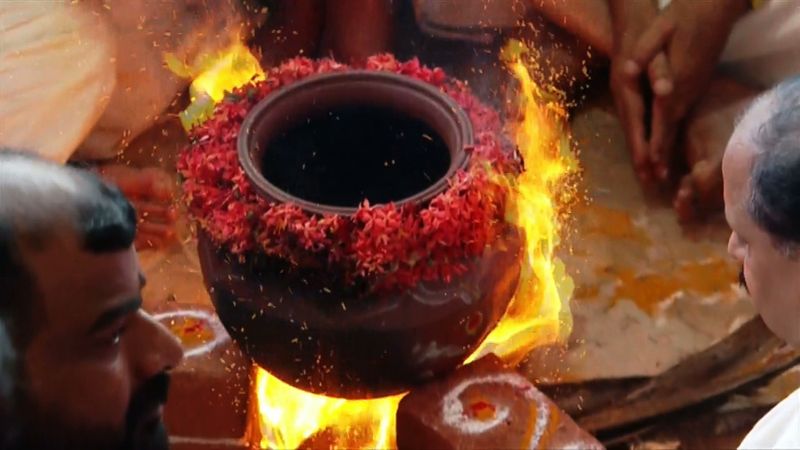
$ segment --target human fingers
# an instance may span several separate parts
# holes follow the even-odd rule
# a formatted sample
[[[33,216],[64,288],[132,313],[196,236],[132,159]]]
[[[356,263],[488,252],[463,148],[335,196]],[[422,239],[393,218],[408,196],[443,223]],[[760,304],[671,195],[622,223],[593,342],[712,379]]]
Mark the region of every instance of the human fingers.
[[[667,45],[668,41],[672,36],[675,30],[675,24],[671,17],[666,14],[662,14],[653,20],[650,25],[641,35],[632,48],[628,55],[628,59],[625,63],[624,70],[627,76],[633,78],[638,77],[649,64]]]
[[[615,99],[629,149],[631,153],[634,168],[641,181],[649,181],[651,174],[651,168],[648,156],[648,146],[645,137],[644,112],[645,113],[644,100],[639,89],[631,83],[623,83],[615,88]]]
[[[648,76],[653,93],[658,97],[666,96],[673,92],[674,84],[674,80],[671,68],[666,53],[662,51],[658,53],[648,66]]]
[[[138,215],[142,221],[164,223],[169,224],[174,223],[177,217],[177,213],[172,205],[149,201],[140,201],[138,200],[133,202]]]
[[[674,150],[675,138],[677,131],[677,124],[672,120],[668,110],[668,100],[663,98],[656,97],[653,101],[650,139],[648,145],[648,160],[654,172],[657,179],[661,181],[666,181],[670,175],[670,167]]]

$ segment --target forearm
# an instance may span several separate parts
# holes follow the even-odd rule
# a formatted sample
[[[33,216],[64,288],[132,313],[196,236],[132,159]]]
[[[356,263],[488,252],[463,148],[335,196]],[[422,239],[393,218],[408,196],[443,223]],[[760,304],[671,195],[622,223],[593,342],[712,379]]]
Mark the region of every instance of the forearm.
[[[750,0],[704,0],[703,2],[691,3],[692,9],[682,14],[694,14],[694,26],[697,30],[698,36],[702,36],[702,41],[706,57],[717,60],[727,42],[730,35],[737,21],[752,10]],[[677,22],[677,26],[682,25]]]
[[[658,14],[658,10],[655,0],[608,0],[609,9],[613,33],[612,31],[613,44],[612,51],[618,52],[621,45],[625,42],[631,43],[636,41],[640,35],[646,31]]]
[[[717,10],[722,17],[732,25],[734,23],[744,15],[753,10],[755,2],[752,0],[713,0],[709,3],[715,3]]]

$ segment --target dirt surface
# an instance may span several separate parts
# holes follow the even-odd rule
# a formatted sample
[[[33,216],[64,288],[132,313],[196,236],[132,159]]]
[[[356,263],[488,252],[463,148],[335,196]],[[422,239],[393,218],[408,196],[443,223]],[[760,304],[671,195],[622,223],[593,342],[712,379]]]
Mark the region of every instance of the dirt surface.
[[[573,134],[584,171],[583,184],[587,200],[576,207],[561,253],[576,286],[573,302],[574,332],[566,348],[534,352],[525,367],[528,374],[543,381],[574,382],[592,379],[657,375],[689,355],[704,349],[730,333],[753,315],[754,311],[746,295],[737,285],[738,267],[727,257],[726,246],[729,231],[721,217],[691,228],[681,228],[666,194],[645,192],[634,177],[619,123],[607,103],[601,100],[582,108],[573,117]]]
[[[535,353],[525,367],[529,375],[544,380],[565,381],[657,375],[689,355],[706,348],[729,333],[753,315],[751,303],[735,284],[738,268],[728,260],[725,250],[727,228],[720,220],[691,230],[681,229],[668,202],[646,195],[634,179],[617,120],[602,103],[578,111],[573,119],[574,136],[585,172],[583,181],[588,200],[577,207],[561,253],[577,287],[572,304],[575,321],[573,337],[564,350]],[[181,243],[163,251],[141,253],[142,262],[149,281],[144,294],[146,305],[153,309],[163,302],[208,304],[208,297],[204,290],[188,221],[179,220]],[[169,133],[151,132],[136,144],[145,156],[152,148],[170,153],[180,146],[181,136],[171,126]],[[167,163],[173,158],[161,157]]]

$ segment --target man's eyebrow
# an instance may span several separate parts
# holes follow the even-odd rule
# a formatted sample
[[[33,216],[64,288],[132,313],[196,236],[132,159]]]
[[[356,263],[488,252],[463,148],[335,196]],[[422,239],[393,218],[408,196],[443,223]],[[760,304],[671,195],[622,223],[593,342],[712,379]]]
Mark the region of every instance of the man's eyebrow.
[[[141,297],[136,297],[138,298],[131,299],[102,313],[90,328],[90,334],[98,332],[121,318],[138,311],[142,306],[142,301]]]

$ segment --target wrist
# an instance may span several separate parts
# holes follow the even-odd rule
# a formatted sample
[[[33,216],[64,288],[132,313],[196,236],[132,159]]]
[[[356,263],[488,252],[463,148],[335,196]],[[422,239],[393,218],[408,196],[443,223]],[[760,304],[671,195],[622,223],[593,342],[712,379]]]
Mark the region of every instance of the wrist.
[[[651,21],[657,16],[658,12],[652,0],[609,0],[609,8],[611,17],[612,29],[615,40],[622,38],[631,33],[637,34],[645,30]]]
[[[734,22],[755,8],[756,4],[759,0],[722,0],[720,7],[720,11],[728,13],[726,15]]]
[[[695,12],[705,18],[710,23],[714,23],[730,31],[735,23],[742,17],[751,11],[751,0],[703,0],[699,1],[693,0],[679,0],[695,5],[700,9]]]

